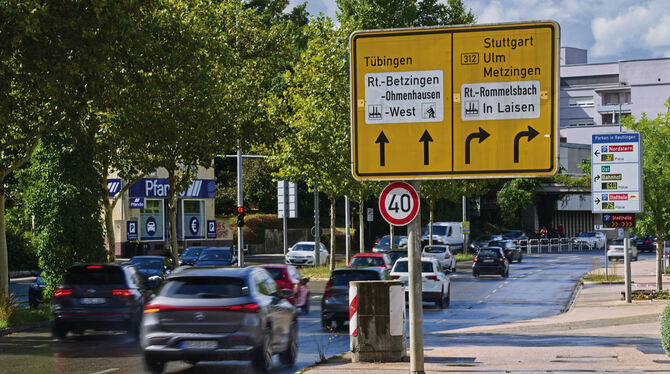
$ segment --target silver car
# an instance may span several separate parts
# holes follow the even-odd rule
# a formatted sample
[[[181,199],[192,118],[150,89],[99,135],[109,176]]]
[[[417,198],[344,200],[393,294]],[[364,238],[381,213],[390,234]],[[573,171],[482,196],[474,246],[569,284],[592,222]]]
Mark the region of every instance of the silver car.
[[[248,267],[243,269],[227,268],[190,268],[169,276],[157,297],[145,306],[140,339],[146,368],[153,373],[162,373],[166,361],[183,360],[195,364],[200,361],[249,359],[257,372],[268,372],[274,354],[278,354],[283,365],[294,365],[297,355],[297,316],[295,308],[286,300],[288,295],[279,293],[275,282],[265,269]]]

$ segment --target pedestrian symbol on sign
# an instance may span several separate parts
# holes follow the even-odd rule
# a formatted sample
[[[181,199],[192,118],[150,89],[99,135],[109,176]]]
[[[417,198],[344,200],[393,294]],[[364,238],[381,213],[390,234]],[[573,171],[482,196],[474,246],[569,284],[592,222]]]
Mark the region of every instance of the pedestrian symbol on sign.
[[[429,103],[422,103],[423,118],[426,119],[432,118],[436,118],[436,114],[435,105],[437,105],[433,102]]]

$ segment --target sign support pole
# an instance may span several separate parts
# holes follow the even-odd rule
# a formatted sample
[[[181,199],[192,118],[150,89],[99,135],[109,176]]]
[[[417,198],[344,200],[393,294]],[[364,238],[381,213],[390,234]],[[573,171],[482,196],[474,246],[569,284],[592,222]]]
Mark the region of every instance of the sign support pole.
[[[463,195],[462,198],[462,222],[464,222],[468,221],[467,212],[467,199],[465,195]],[[463,233],[463,244],[462,253],[468,253],[469,245],[469,234]]]
[[[242,162],[241,143],[238,138],[237,163],[237,206],[239,207],[243,206],[242,166]],[[238,238],[237,242],[238,248],[238,267],[244,267],[244,234],[243,227],[237,227],[238,234]]]
[[[288,246],[287,229],[287,224],[288,206],[289,202],[288,185],[288,181],[283,181],[283,238],[283,249],[284,255],[286,255]]]
[[[416,216],[408,225],[407,229],[408,233],[409,291],[409,318],[410,340],[410,373],[415,374],[424,374],[423,319],[422,286],[420,234],[421,222],[420,205],[419,210]],[[410,181],[409,183],[417,192],[420,191],[420,181]]]
[[[315,258],[315,262],[314,266],[316,267],[320,266],[320,238],[319,215],[319,204],[318,187],[318,183],[314,183],[314,217],[315,225],[314,242]]]
[[[625,298],[627,303],[632,303],[631,292],[631,267],[630,260],[631,260],[629,252],[630,247],[629,242],[629,231],[630,229],[626,227],[624,230],[624,256],[625,278]]]
[[[349,197],[345,195],[345,251],[346,263],[348,264],[351,256],[350,223],[351,218]]]

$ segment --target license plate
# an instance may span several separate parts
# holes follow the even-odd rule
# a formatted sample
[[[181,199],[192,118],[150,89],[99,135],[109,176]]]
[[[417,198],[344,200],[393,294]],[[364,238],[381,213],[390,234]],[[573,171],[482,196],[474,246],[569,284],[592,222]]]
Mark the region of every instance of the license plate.
[[[180,348],[189,349],[215,349],[218,345],[217,341],[199,340],[192,341],[188,340],[180,342]]]
[[[484,259],[483,262],[488,262],[486,263],[494,262],[494,260],[490,259]]]
[[[80,304],[90,305],[93,304],[101,304],[105,303],[105,298],[81,298],[80,300]]]

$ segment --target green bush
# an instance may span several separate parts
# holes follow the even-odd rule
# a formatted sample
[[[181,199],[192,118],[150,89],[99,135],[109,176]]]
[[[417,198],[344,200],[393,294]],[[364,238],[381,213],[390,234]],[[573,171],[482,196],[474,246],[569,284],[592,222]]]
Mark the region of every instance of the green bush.
[[[664,351],[665,349],[666,354],[670,356],[670,303],[665,307],[661,317],[661,330],[662,344]]]

